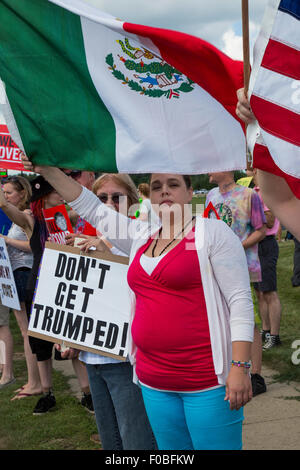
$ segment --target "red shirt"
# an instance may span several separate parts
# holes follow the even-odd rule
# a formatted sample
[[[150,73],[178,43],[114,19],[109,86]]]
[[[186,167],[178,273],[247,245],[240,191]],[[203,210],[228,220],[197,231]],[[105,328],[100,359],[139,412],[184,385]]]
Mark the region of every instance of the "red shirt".
[[[147,274],[140,264],[140,258],[151,242],[151,238],[138,252],[128,270],[128,282],[136,297],[136,310],[132,328],[133,339],[138,349],[136,359],[136,372],[140,381],[146,385],[163,390],[184,391],[194,391],[216,386],[218,382],[213,363],[207,314],[198,258],[195,243],[193,230],[193,238],[184,239],[162,258],[151,275]]]

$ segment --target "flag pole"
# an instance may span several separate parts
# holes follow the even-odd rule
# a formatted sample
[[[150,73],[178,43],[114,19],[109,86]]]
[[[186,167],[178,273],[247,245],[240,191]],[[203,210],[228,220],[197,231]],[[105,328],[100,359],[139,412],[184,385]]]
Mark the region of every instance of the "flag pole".
[[[249,87],[250,75],[250,52],[249,29],[249,11],[248,0],[242,0],[242,20],[243,42],[243,60],[244,88],[245,96],[247,97]],[[252,170],[252,158],[247,145],[246,146],[246,158],[247,170]],[[247,131],[247,125],[246,128]]]

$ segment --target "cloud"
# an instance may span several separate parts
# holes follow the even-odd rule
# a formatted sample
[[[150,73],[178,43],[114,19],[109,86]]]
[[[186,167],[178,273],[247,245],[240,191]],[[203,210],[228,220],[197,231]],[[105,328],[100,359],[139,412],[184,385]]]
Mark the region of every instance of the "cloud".
[[[224,44],[223,52],[229,56],[233,59],[238,60],[242,60],[243,58],[243,40],[242,36],[240,36],[236,35],[233,29],[231,28],[224,33],[222,37]]]
[[[223,46],[222,51],[232,58],[236,60],[243,60],[243,37],[235,32],[233,28],[229,28],[222,36]],[[260,26],[259,24],[254,23],[250,21],[249,24],[249,31],[250,53],[250,62],[252,62],[253,52],[253,46],[259,32]]]

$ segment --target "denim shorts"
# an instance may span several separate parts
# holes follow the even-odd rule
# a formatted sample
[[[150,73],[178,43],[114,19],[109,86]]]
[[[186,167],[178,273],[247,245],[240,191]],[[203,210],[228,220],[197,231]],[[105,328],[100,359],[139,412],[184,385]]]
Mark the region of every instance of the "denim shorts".
[[[13,271],[16,287],[19,299],[19,302],[25,302],[26,294],[26,289],[29,275],[31,271],[31,268],[22,267]]]

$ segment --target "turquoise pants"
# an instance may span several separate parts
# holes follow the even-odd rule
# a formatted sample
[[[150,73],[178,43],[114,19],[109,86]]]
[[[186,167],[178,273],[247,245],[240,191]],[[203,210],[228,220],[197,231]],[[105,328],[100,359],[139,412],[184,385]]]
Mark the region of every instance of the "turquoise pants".
[[[202,392],[190,393],[167,392],[154,390],[142,385],[142,392],[146,410],[159,450],[242,450],[242,435],[243,409],[235,410],[230,410],[229,401],[224,401],[225,393],[225,386]]]

